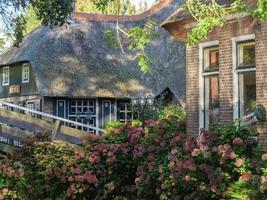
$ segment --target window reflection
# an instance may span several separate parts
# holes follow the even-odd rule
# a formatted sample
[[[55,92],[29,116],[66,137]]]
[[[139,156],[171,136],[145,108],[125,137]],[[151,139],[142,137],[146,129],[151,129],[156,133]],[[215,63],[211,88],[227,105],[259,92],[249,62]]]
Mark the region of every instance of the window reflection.
[[[219,76],[217,75],[213,75],[215,76],[207,76],[205,79],[205,128],[209,128],[212,124],[217,123],[219,120],[220,101],[219,98]]]
[[[239,88],[240,106],[239,104],[240,110],[240,117],[245,116],[252,113],[254,110],[256,106],[256,75],[255,71],[251,71],[253,72],[240,73],[239,76]]]

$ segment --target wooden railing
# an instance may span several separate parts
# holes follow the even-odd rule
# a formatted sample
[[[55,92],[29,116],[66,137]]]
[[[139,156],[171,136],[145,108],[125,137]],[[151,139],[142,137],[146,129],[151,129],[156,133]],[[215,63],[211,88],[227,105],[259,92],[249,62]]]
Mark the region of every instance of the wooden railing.
[[[66,141],[72,143],[79,144],[85,136],[93,139],[101,137],[98,135],[104,132],[104,130],[96,127],[63,118],[52,115],[20,106],[5,102],[0,101],[0,125],[1,123],[0,132],[0,136],[8,138],[13,140],[20,141],[26,137],[31,133],[42,133],[47,132],[51,133],[51,138]],[[66,126],[63,124],[72,124],[78,126],[87,128],[95,131],[98,134],[94,134]],[[0,144],[0,150],[4,149],[3,148],[3,144]],[[6,109],[4,108],[11,108],[17,112]],[[38,118],[33,116],[32,115],[38,116]],[[25,113],[21,113],[22,110]]]
[[[65,123],[69,123],[75,125],[95,130],[97,135],[104,132],[104,130],[90,125],[85,124],[70,120],[56,116],[46,113],[34,110],[24,107],[20,106],[10,103],[2,101],[0,101],[0,107],[7,106],[5,107],[16,109],[20,111],[24,111],[26,113],[31,113],[31,115],[35,114],[41,116],[42,119],[48,119],[58,121]]]

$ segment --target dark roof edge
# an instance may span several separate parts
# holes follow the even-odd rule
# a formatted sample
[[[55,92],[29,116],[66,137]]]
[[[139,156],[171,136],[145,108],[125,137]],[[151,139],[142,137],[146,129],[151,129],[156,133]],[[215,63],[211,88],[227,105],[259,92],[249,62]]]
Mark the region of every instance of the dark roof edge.
[[[29,62],[30,63],[28,60],[19,60],[21,61],[16,61],[8,63],[0,64],[0,67],[9,66],[15,65],[16,64]]]

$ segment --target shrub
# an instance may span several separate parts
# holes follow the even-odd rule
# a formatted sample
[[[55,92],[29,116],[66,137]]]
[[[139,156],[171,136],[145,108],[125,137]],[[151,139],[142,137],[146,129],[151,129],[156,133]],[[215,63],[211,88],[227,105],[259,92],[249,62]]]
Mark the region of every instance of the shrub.
[[[19,199],[85,199],[100,200],[105,199],[130,200],[135,199],[146,200],[155,199],[166,200],[173,199],[177,200],[181,199],[204,199],[266,199],[267,191],[267,180],[266,155],[262,156],[263,152],[254,137],[254,132],[245,127],[236,126],[232,124],[216,126],[213,132],[207,131],[195,137],[185,135],[185,122],[172,115],[159,121],[151,120],[146,120],[144,129],[136,122],[111,126],[107,129],[107,133],[100,139],[94,141],[85,139],[81,145],[77,146],[55,141],[49,141],[47,137],[35,138],[29,138],[21,151],[7,160],[3,160],[0,169],[0,181],[2,194],[0,190],[0,200],[5,188],[5,199],[12,199],[11,195],[15,195]],[[22,163],[23,170],[16,169],[14,163]],[[7,190],[12,192],[8,195]]]
[[[176,105],[170,105],[172,106],[168,106],[164,108],[159,116],[159,119],[162,119],[167,118],[171,116],[176,116],[178,119],[183,120],[185,119],[185,111],[183,107]]]

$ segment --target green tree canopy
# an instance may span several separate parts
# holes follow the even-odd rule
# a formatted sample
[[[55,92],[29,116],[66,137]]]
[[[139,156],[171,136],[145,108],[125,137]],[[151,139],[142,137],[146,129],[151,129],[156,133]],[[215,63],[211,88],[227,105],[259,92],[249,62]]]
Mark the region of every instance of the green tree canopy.
[[[132,15],[137,14],[137,9],[135,5],[130,2],[132,1],[128,0],[114,0],[107,5],[104,10],[100,10],[95,3],[94,0],[77,0],[75,6],[75,10],[79,12],[95,13],[99,14],[116,15]]]
[[[50,26],[63,25],[67,20],[71,13],[73,9],[73,1],[71,0],[23,0],[0,0],[0,16],[2,24],[2,28],[1,32],[7,32],[11,33],[14,39],[14,45],[18,45],[21,41],[25,32],[28,19],[25,15],[25,11],[27,11],[31,6],[33,11],[36,15],[37,19],[41,22],[41,24]]]
[[[192,16],[197,22],[197,24],[190,32],[187,39],[187,44],[194,45],[198,43],[203,39],[207,38],[208,34],[215,28],[224,26],[227,22],[226,16],[231,15],[229,14],[247,13],[253,17],[258,21],[262,22],[267,20],[267,0],[258,0],[255,7],[251,7],[247,4],[245,0],[236,0],[232,1],[231,5],[227,6],[222,6],[218,4],[216,0],[187,0],[184,7]]]

